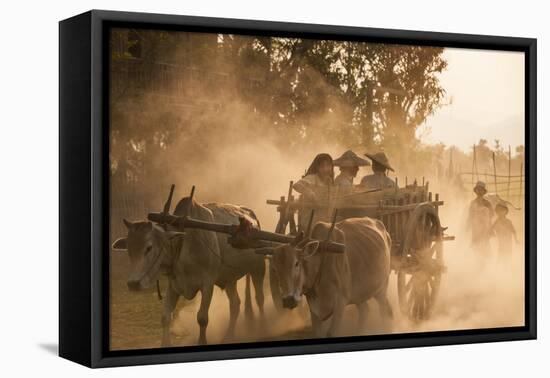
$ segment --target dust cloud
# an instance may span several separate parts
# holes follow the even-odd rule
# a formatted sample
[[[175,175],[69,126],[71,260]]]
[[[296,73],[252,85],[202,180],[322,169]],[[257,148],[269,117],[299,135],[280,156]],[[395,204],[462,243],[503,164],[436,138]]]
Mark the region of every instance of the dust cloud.
[[[469,202],[456,197],[441,194],[446,203],[441,209],[440,215],[443,225],[449,227],[447,233],[456,237],[454,241],[444,242],[444,261],[447,269],[443,276],[438,301],[429,320],[416,325],[401,317],[397,323],[396,330],[401,332],[468,329],[502,327],[524,326],[524,247],[520,244],[514,245],[512,256],[506,257],[499,256],[495,240],[491,239],[491,251],[482,257],[470,248],[470,238],[465,226]],[[514,222],[521,243],[523,243],[523,211],[510,210],[509,218]],[[393,297],[397,291],[395,284],[388,289]],[[396,298],[394,298],[395,308],[397,308]]]
[[[438,299],[429,320],[419,322],[413,322],[400,312],[397,294],[397,278],[395,272],[390,273],[390,284],[388,288],[388,294],[394,313],[394,320],[381,319],[376,301],[369,301],[369,320],[366,329],[359,329],[355,327],[357,316],[356,307],[350,306],[346,309],[344,335],[363,335],[389,333],[401,333],[523,326],[525,309],[524,304],[524,251],[521,244],[514,246],[513,255],[507,258],[500,257],[493,242],[491,252],[484,256],[477,255],[469,246],[469,236],[464,226],[468,201],[457,202],[442,196],[446,202],[440,214],[444,225],[449,227],[447,233],[456,237],[454,241],[445,242],[444,255],[446,270],[443,276]],[[305,297],[299,309],[276,311],[272,304],[269,294],[269,285],[267,277],[264,286],[266,296],[266,315],[262,324],[253,299],[255,318],[253,322],[246,321],[242,312],[237,327],[237,339],[232,342],[312,338],[310,322]],[[228,321],[228,302],[221,290],[216,289],[211,309],[208,333],[214,343],[222,343]],[[182,307],[174,323],[173,333],[192,343],[199,337],[195,319],[199,301],[195,300],[192,305]],[[523,243],[521,223],[522,211],[515,210],[510,216],[516,226],[521,243]],[[239,284],[239,293],[244,299],[244,279]]]
[[[488,257],[476,255],[469,245],[469,236],[465,227],[466,211],[473,196],[466,198],[450,189],[446,190],[446,183],[433,180],[432,189],[439,192],[445,204],[441,209],[442,222],[457,239],[445,243],[445,263],[447,270],[443,277],[439,299],[430,320],[419,323],[413,323],[400,314],[397,297],[396,276],[393,272],[390,278],[389,295],[395,314],[395,321],[389,332],[412,332],[518,326],[524,325],[524,252],[520,245],[515,246],[514,256],[506,260],[499,259],[493,242],[493,253]],[[347,147],[327,144],[285,151],[262,138],[247,136],[247,129],[242,123],[242,113],[248,112],[245,107],[234,107],[226,121],[231,135],[220,138],[213,136],[219,142],[213,150],[199,152],[201,162],[188,166],[185,161],[174,163],[172,170],[183,173],[174,178],[178,192],[182,197],[192,185],[196,185],[196,200],[203,202],[224,202],[244,205],[254,210],[265,230],[274,230],[278,215],[274,206],[266,205],[266,199],[276,199],[287,193],[289,181],[299,179],[317,152],[328,152],[335,157],[342,153]],[[265,290],[268,299],[264,326],[258,321],[247,323],[242,313],[237,326],[237,341],[244,342],[249,341],[311,337],[309,318],[305,303],[301,311],[277,313],[270,302],[268,282],[266,278]],[[223,293],[218,289],[212,303],[208,333],[213,342],[222,342],[228,320],[228,302]],[[185,307],[180,311],[174,326],[174,333],[181,335],[189,334],[188,341],[194,343],[197,337],[196,314],[198,307],[198,301],[193,306]],[[376,302],[371,304],[372,320],[367,330],[349,330],[348,334],[370,334],[388,332],[383,320],[378,317]],[[510,213],[519,235],[523,235],[521,218],[524,212],[511,209]],[[355,309],[351,306],[346,316],[355,320]],[[410,177],[414,177],[414,167],[407,167]],[[239,283],[241,299],[244,293],[243,282]],[[368,169],[362,169],[358,176],[370,173]],[[240,123],[242,129],[238,133],[234,130]],[[404,178],[399,176],[400,182],[404,182]]]
[[[114,103],[115,113],[112,117],[113,134],[111,143],[112,163],[119,166],[128,150],[135,156],[144,151],[148,153],[141,164],[147,169],[146,180],[139,183],[139,191],[151,194],[159,212],[172,182],[176,185],[175,199],[187,196],[192,185],[196,186],[195,199],[201,203],[218,202],[243,205],[254,210],[264,230],[274,231],[278,215],[274,206],[267,205],[266,200],[286,196],[290,180],[296,181],[301,177],[316,154],[326,151],[335,158],[351,147],[359,155],[368,152],[361,147],[342,144],[337,138],[328,139],[313,135],[306,139],[303,135],[290,133],[281,122],[280,128],[273,127],[273,120],[264,118],[252,105],[232,93],[219,92],[215,95],[193,94],[194,103],[210,104],[202,107],[171,106],[159,95],[143,95],[130,102]],[[467,196],[454,190],[448,182],[429,176],[429,167],[416,166],[413,160],[393,159],[400,184],[406,182],[401,172],[406,172],[410,181],[417,175],[431,181],[430,190],[440,193],[445,203],[440,213],[443,224],[456,239],[445,243],[445,263],[447,270],[443,277],[440,296],[430,320],[414,324],[399,313],[395,272],[390,275],[389,297],[396,317],[389,328],[379,316],[375,302],[370,308],[368,329],[348,332],[354,334],[394,333],[515,326],[524,325],[524,250],[520,245],[516,245],[513,257],[506,261],[498,259],[495,252],[488,258],[476,256],[469,246],[469,236],[464,227],[465,212],[473,195]],[[255,318],[253,322],[245,320],[243,304],[237,327],[237,342],[264,340],[277,340],[312,337],[306,303],[294,310],[275,311],[271,301],[267,274],[264,284],[266,296],[265,319],[260,318],[252,295]],[[194,345],[198,336],[196,313],[200,300],[196,299],[189,302],[180,301],[172,329],[179,345]],[[216,288],[209,315],[208,337],[210,343],[222,343],[229,316],[229,305],[224,292]],[[340,114],[346,113],[346,105],[331,97],[330,111],[310,117],[309,122],[323,128],[338,128]],[[169,138],[166,142],[158,142],[156,150],[142,145],[146,137],[139,134],[149,127],[169,130],[163,136],[155,134],[155,138]],[[509,210],[519,236],[523,236],[523,211]],[[143,345],[153,347],[160,346],[160,331],[157,338],[153,338]],[[238,283],[240,298],[244,304],[244,279]],[[352,321],[356,316],[355,309],[350,306],[345,315]],[[371,171],[367,167],[360,170],[357,180]],[[400,152],[386,150],[391,160]],[[132,142],[123,142],[126,135],[131,135]],[[111,188],[123,192],[123,187]],[[160,305],[155,310],[160,315]]]

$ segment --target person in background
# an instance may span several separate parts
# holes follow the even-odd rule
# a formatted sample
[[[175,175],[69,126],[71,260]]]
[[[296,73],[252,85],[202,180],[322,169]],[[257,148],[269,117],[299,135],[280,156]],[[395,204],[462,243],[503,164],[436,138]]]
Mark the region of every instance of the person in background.
[[[494,213],[491,203],[484,197],[487,192],[486,185],[483,181],[478,181],[473,190],[476,195],[475,199],[470,202],[467,226],[471,231],[471,244],[474,250],[486,256],[490,253],[490,247],[489,240],[491,233],[491,223]]]
[[[338,158],[334,160],[334,166],[338,166],[340,170],[340,174],[335,179],[334,183],[337,188],[339,195],[345,195],[353,193],[353,182],[361,166],[367,166],[371,164],[368,161],[359,157],[352,150],[347,150]]]
[[[508,202],[500,200],[495,207],[495,211],[497,218],[493,224],[491,230],[492,235],[496,236],[498,243],[498,254],[499,258],[506,258],[511,257],[513,241],[519,244],[516,231],[511,220],[506,217],[508,213]]]
[[[316,156],[303,177],[293,185],[293,189],[302,195],[304,199],[314,201],[327,197],[334,183],[334,166],[332,157],[326,153],[321,153]]]
[[[386,174],[388,170],[394,171],[389,162],[389,160],[384,152],[380,152],[375,154],[365,154],[372,162],[372,168],[373,174],[365,176],[361,181],[360,185],[372,190],[379,189],[385,189],[395,187],[395,182],[391,179]]]

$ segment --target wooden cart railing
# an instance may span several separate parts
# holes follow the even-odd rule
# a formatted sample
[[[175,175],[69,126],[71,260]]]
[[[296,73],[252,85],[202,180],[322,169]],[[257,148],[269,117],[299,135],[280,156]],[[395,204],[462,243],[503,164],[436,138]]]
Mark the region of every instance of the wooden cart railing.
[[[368,216],[383,221],[394,242],[394,248],[398,248],[405,232],[405,227],[412,211],[421,203],[428,203],[435,207],[437,213],[440,206],[444,205],[444,201],[440,201],[438,193],[433,194],[429,190],[429,182],[423,182],[420,186],[416,182],[403,188],[398,188],[397,179],[395,188],[380,190],[371,190],[344,196],[330,198],[322,202],[308,202],[301,199],[296,199],[292,194],[292,181],[290,185],[287,197],[282,196],[279,200],[267,199],[266,204],[277,206],[279,217],[276,229],[276,233],[285,233],[288,227],[291,235],[300,231],[296,225],[295,216],[297,212],[308,212],[313,208],[324,210],[328,214],[331,209],[338,209],[341,219],[357,216]],[[443,236],[444,240],[454,240],[452,236]]]

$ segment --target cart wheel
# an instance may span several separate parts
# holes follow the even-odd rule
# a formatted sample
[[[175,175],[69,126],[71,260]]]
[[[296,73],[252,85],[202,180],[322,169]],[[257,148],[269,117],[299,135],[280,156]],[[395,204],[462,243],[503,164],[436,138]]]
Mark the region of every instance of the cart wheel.
[[[269,277],[270,287],[272,299],[274,306],[277,311],[283,311],[282,296],[279,286],[279,280],[278,282],[277,272],[273,269],[271,261],[269,263]]]
[[[414,321],[418,322],[429,318],[437,298],[440,286],[442,273],[444,269],[443,262],[443,248],[441,224],[435,207],[428,203],[422,203],[417,206],[411,214],[407,224],[401,252],[401,261],[397,278],[399,303],[402,313]]]

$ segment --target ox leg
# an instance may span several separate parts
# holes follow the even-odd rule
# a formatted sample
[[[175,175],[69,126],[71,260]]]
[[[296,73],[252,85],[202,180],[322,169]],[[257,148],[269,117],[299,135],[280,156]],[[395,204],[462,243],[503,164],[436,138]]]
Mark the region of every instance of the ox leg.
[[[209,314],[208,314],[213,294],[213,284],[209,284],[211,285],[206,286],[201,289],[201,301],[199,310],[197,314],[197,321],[199,325],[200,329],[198,344],[203,345],[207,344],[206,331],[209,319]]]
[[[163,302],[163,313],[161,317],[161,321],[163,333],[161,346],[166,347],[171,345],[170,334],[170,328],[172,317],[173,312],[176,306],[179,296],[173,289],[171,285],[169,285],[166,291],[166,295]]]
[[[369,307],[367,301],[364,302],[359,304],[357,304],[358,316],[358,322],[357,326],[359,332],[364,332],[366,329],[367,323],[368,309]]]
[[[392,327],[393,311],[390,303],[385,292],[384,292],[376,296],[377,303],[379,304],[380,313],[384,326],[387,331],[390,331]]]
[[[269,279],[271,295],[274,307],[279,312],[283,312],[282,299],[282,294],[279,285],[279,281],[277,273],[274,269],[272,265],[273,264],[270,260],[269,267]]]
[[[310,314],[312,326],[312,329],[314,337],[318,338],[323,337],[322,332],[322,322],[320,318],[312,311],[310,309]]]
[[[251,274],[254,287],[255,295],[255,300],[258,307],[259,317],[258,331],[262,332],[268,328],[266,321],[264,313],[264,303],[265,299],[264,294],[264,286],[265,268],[265,264],[263,260],[261,260],[262,266]]]
[[[393,317],[393,311],[390,303],[385,293],[376,297],[376,299],[379,305],[380,311],[381,316],[385,319],[392,319]]]
[[[263,283],[264,285],[265,269],[265,265],[262,265],[262,267],[252,274],[252,279],[254,287],[255,293],[255,298],[259,311],[260,317],[263,318],[264,312],[264,299],[265,301],[264,292],[264,288]],[[261,264],[264,264],[263,259]]]
[[[344,313],[345,307],[342,303],[338,303],[333,313],[329,328],[327,333],[327,337],[331,337],[338,336],[341,332],[341,326],[342,320]]]
[[[248,321],[252,320],[253,316],[253,312],[251,298],[251,278],[249,273],[248,272],[245,276],[245,304],[244,308],[245,316],[246,320]]]
[[[234,339],[236,323],[239,315],[241,301],[238,294],[236,281],[226,285],[225,290],[229,301],[229,305],[230,315],[228,328],[224,337],[224,341],[230,341]]]

